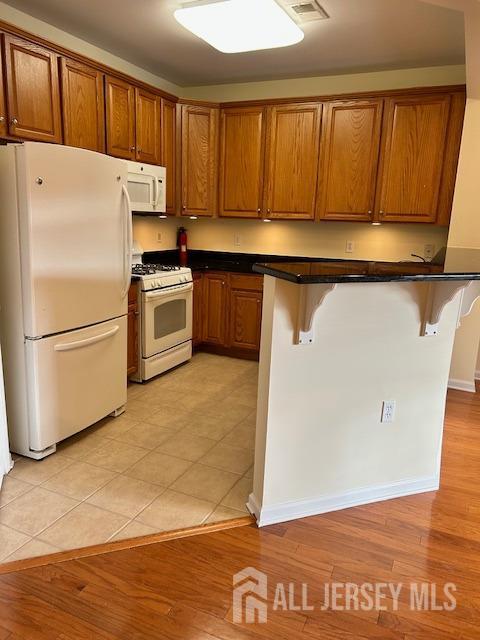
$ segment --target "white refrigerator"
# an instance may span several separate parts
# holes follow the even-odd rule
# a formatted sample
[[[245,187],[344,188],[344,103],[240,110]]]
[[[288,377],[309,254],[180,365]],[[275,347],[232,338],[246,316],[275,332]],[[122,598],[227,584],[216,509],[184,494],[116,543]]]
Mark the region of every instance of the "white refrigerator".
[[[131,275],[132,220],[127,189],[127,162],[97,153],[65,146],[29,142],[0,147],[0,338],[2,346],[10,446],[13,452],[39,459],[55,451],[57,443],[89,426],[111,413],[121,413],[126,402],[127,324],[127,298]]]

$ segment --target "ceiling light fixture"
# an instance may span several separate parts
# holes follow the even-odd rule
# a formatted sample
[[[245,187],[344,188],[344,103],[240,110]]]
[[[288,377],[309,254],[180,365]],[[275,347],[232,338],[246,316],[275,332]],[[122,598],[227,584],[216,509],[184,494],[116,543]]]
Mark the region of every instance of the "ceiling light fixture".
[[[236,53],[269,49],[288,46],[296,44],[304,39],[304,33],[286,12],[277,4],[276,0],[202,0],[193,2],[173,12],[175,19],[184,27],[223,53]]]

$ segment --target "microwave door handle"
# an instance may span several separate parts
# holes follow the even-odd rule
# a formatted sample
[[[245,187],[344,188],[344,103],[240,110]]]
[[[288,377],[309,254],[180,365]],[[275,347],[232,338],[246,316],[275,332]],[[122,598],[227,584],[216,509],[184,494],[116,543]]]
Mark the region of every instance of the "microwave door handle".
[[[123,258],[124,268],[124,280],[121,295],[122,299],[125,298],[128,293],[131,281],[131,268],[132,254],[133,232],[133,224],[130,199],[126,186],[122,184],[122,192],[125,205],[124,213],[125,217],[124,226],[124,254]]]
[[[155,206],[158,207],[159,202],[160,198],[161,190],[159,185],[160,179],[156,177],[155,176],[156,193]]]
[[[153,184],[153,206],[156,207],[158,203],[158,198],[159,188],[158,190],[157,180],[155,176],[152,176]]]

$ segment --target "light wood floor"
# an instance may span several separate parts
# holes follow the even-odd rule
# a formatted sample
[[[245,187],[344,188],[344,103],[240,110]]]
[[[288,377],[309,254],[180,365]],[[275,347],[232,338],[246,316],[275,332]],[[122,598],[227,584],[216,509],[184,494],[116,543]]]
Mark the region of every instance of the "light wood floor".
[[[250,526],[144,546],[0,576],[0,640],[149,639],[227,640],[256,638],[350,640],[365,638],[388,640],[479,640],[480,628],[480,396],[459,392],[449,393],[441,491],[424,494],[333,513],[258,530]],[[307,611],[270,613],[267,625],[232,624],[232,574],[250,565],[269,574],[269,599],[273,597],[274,582],[308,582],[310,605],[323,603],[321,586],[326,582],[437,582],[455,582],[458,589],[456,611],[410,611],[402,597],[399,610],[357,612]]]

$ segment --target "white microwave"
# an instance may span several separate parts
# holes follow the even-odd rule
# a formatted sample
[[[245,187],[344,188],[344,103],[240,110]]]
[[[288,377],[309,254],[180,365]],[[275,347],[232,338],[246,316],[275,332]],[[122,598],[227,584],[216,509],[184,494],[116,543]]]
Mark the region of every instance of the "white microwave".
[[[156,215],[166,212],[166,168],[155,165],[152,165],[128,161],[128,174],[127,187],[131,203],[132,212]]]

